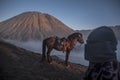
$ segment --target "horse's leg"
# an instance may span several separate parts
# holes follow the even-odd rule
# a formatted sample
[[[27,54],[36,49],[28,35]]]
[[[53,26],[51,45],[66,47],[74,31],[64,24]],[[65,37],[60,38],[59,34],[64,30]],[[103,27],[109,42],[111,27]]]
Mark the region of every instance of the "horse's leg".
[[[68,65],[68,61],[70,53],[70,50],[68,50],[67,49],[66,54],[65,63],[67,67]]]
[[[41,59],[42,62],[45,61],[46,57],[45,54],[42,54],[42,61]]]
[[[46,54],[45,56],[46,52],[46,42],[47,41],[43,40],[42,49],[42,60],[41,61],[47,60],[46,59]]]
[[[47,60],[50,64],[51,60],[50,53],[52,50],[52,48],[48,48],[47,55]]]

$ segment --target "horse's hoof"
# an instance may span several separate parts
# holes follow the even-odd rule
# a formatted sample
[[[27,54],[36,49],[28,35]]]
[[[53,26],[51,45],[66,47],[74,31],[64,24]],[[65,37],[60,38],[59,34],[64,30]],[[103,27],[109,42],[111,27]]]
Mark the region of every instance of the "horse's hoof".
[[[48,63],[51,64],[53,64],[53,62]]]
[[[52,61],[48,61],[49,64],[52,64]]]
[[[68,64],[64,64],[66,68],[69,68],[71,66]]]
[[[70,65],[66,65],[66,68],[70,68]]]

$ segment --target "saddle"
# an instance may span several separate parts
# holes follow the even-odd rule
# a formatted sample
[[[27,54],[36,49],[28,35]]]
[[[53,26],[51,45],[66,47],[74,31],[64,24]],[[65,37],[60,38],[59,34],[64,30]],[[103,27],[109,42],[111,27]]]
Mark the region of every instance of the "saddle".
[[[54,38],[56,39],[55,44],[56,45],[62,45],[61,42],[60,38],[58,37]]]
[[[63,48],[62,47],[63,51],[63,52],[67,50],[67,39],[63,37],[63,38],[56,37],[56,45],[61,46],[62,44]]]

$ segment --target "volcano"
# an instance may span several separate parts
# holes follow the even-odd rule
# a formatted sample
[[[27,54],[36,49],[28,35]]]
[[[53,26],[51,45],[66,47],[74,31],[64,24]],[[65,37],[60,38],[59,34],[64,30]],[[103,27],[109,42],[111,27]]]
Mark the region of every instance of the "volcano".
[[[43,39],[48,37],[50,36],[54,36],[65,37],[74,32],[74,30],[70,28],[62,22],[53,16],[45,13],[37,12],[25,12],[21,14],[20,14],[0,23],[0,38],[5,39],[20,40],[20,41],[33,40],[43,40]]]

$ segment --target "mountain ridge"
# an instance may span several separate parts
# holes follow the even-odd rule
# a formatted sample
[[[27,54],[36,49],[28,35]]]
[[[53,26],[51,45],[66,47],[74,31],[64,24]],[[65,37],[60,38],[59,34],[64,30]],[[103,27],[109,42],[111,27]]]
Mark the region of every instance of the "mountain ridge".
[[[114,32],[116,36],[116,37],[120,42],[120,34],[119,36],[120,32],[120,25],[115,25],[117,26],[107,26],[105,27],[110,27]],[[84,36],[83,35],[84,39],[85,40],[86,40],[88,36],[94,29],[90,29],[86,30],[76,30],[76,32],[79,32],[83,34]]]

